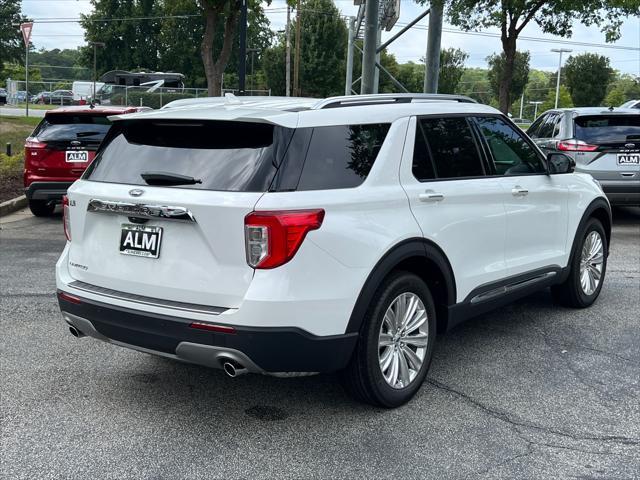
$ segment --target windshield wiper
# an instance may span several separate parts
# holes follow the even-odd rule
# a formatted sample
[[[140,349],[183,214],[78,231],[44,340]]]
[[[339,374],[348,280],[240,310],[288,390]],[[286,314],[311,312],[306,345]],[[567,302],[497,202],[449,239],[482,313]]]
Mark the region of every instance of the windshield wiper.
[[[148,171],[150,172],[142,172],[140,175],[148,185],[160,186],[183,185],[201,184],[202,180],[193,177],[167,172],[156,171],[154,172]]]
[[[77,132],[76,135],[77,137],[81,137],[97,135],[101,132],[95,131],[83,131],[81,132]]]

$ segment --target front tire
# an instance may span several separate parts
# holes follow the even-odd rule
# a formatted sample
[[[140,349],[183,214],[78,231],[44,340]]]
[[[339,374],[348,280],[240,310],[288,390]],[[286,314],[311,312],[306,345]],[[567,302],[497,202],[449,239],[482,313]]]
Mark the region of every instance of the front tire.
[[[586,224],[583,230],[579,235],[579,242],[571,260],[569,277],[563,283],[552,287],[552,293],[556,302],[567,307],[578,308],[586,308],[593,304],[599,295],[604,281],[606,271],[608,246],[606,234],[601,222],[592,217]]]
[[[434,303],[429,289],[423,280],[413,274],[406,272],[398,272],[389,276],[383,283],[374,297],[376,299],[367,311],[361,328],[359,340],[349,365],[343,373],[345,387],[356,399],[373,405],[391,408],[403,405],[411,399],[422,385],[427,373],[431,362],[436,333],[436,315]]]
[[[55,209],[55,203],[50,201],[42,200],[29,200],[29,207],[34,216],[41,217],[47,217],[52,215]]]

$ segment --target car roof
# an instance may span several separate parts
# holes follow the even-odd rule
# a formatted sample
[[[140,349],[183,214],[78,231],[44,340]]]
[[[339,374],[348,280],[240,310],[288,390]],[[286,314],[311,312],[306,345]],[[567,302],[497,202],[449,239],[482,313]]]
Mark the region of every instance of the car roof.
[[[542,113],[555,112],[563,112],[572,113],[576,116],[583,116],[587,115],[591,116],[600,115],[623,114],[640,114],[640,110],[631,108],[611,107],[571,107],[565,108],[551,109]]]
[[[144,112],[123,117],[115,116],[111,120],[200,120],[241,121],[273,124],[290,128],[353,124],[390,123],[397,119],[414,115],[445,114],[465,113],[470,114],[500,114],[499,111],[489,106],[478,104],[466,97],[439,95],[402,94],[398,95],[363,95],[322,99],[312,99],[292,97],[278,97],[271,100],[267,97],[256,98],[228,97],[224,100],[210,101],[172,108]]]
[[[111,116],[114,115],[121,115],[144,111],[152,109],[145,107],[103,106],[94,106],[92,109],[90,105],[85,105],[81,106],[71,106],[61,107],[49,110],[46,111],[45,116],[65,114],[87,114]]]

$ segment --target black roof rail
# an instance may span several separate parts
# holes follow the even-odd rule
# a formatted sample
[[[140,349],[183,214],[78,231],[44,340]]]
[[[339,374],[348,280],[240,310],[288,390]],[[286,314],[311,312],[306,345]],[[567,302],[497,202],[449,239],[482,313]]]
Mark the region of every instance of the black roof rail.
[[[384,104],[391,104],[447,101],[465,103],[478,103],[469,97],[463,95],[441,94],[407,93],[401,93],[399,94],[379,94],[357,95],[330,97],[315,104],[313,109],[340,108],[340,107],[357,106]]]

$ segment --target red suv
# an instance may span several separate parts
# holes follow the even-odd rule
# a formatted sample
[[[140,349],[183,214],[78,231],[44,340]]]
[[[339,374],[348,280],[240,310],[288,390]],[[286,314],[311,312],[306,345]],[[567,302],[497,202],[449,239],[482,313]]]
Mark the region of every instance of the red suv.
[[[137,112],[143,110],[148,110],[148,107],[100,107],[81,106],[77,107],[65,107],[47,111],[44,118],[35,129],[30,137],[26,139],[25,150],[24,185],[31,212],[38,217],[52,215],[56,202],[60,202],[70,185],[79,178],[94,157],[95,153],[111,125],[108,116]]]

